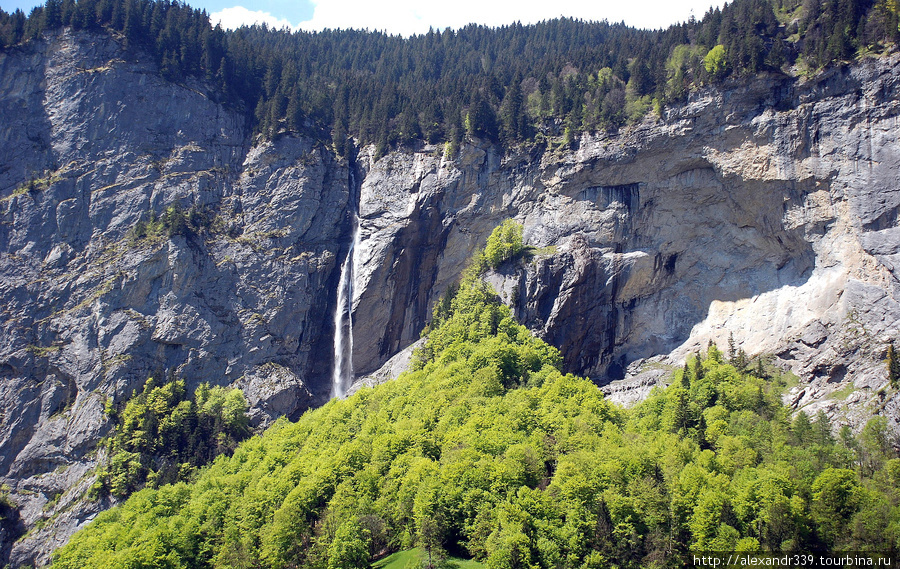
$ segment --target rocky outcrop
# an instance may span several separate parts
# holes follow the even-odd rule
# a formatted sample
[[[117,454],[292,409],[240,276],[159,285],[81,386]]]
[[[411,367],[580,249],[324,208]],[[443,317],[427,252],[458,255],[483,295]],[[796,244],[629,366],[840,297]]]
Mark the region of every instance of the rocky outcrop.
[[[358,262],[356,358],[369,370],[416,337],[409,317],[422,314],[445,291],[489,233],[505,217],[523,222],[526,244],[533,248],[528,259],[502,268],[488,278],[524,324],[562,350],[567,370],[587,375],[602,384],[630,378],[606,390],[627,402],[630,384],[643,393],[659,380],[658,368],[679,365],[687,355],[713,341],[724,347],[730,336],[751,356],[766,355],[802,379],[787,401],[812,413],[824,406],[835,419],[859,426],[873,409],[886,411],[895,407],[896,393],[887,387],[882,359],[886,343],[897,336],[898,306],[896,301],[898,146],[893,137],[897,125],[900,70],[897,55],[831,71],[808,81],[768,75],[693,94],[689,101],[620,134],[581,138],[579,149],[500,153],[489,145],[465,146],[457,159],[447,160],[438,149],[393,154],[367,166],[360,199],[364,257]],[[390,269],[409,265],[411,259],[419,268],[414,278]]]
[[[427,338],[424,337],[411,344],[394,355],[377,370],[369,374],[361,376],[357,376],[354,382],[347,391],[347,396],[351,396],[363,387],[373,387],[397,378],[403,373],[409,370],[416,351],[425,345]]]
[[[882,350],[898,334],[900,266],[900,148],[895,135],[900,114],[900,60],[894,56],[833,70],[808,81],[766,75],[693,94],[689,100],[620,133],[583,137],[576,149],[545,147],[511,150],[472,140],[450,159],[439,146],[396,151],[376,159],[374,149],[363,148],[347,160],[309,139],[286,136],[267,142],[253,137],[240,110],[231,108],[202,82],[168,83],[142,57],[127,56],[110,37],[66,31],[0,54],[0,482],[9,486],[14,509],[2,512],[0,563],[43,563],[51,550],[110,503],[84,500],[98,462],[97,443],[109,430],[104,407],[125,401],[149,376],[178,375],[194,387],[202,382],[243,388],[257,427],[321,403],[330,393],[336,289],[358,214],[359,242],[353,251],[353,366],[367,384],[396,376],[437,300],[456,279],[495,226],[510,216],[523,223],[528,254],[487,277],[522,322],[562,351],[567,371],[591,376],[613,399],[627,404],[643,396],[689,354],[712,340],[724,346],[730,336],[751,356],[763,354],[800,377],[787,402],[859,426],[874,410],[897,420],[898,396],[886,384]]]

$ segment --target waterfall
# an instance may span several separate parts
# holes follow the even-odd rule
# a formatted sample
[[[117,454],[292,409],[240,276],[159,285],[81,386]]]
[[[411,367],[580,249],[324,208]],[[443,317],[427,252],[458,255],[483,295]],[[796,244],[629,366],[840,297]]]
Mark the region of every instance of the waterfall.
[[[354,259],[359,239],[359,217],[354,214],[354,225],[352,241],[346,257],[341,267],[336,306],[334,316],[334,366],[332,378],[332,388],[331,397],[336,398],[343,398],[353,379],[353,364],[352,360],[353,344],[352,310],[353,296],[353,284],[355,269]]]

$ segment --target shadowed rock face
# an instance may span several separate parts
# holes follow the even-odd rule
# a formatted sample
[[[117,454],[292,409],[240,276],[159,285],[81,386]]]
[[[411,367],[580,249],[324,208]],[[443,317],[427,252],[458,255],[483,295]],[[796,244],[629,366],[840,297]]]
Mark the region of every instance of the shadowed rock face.
[[[107,38],[68,32],[0,55],[0,329],[0,479],[10,487],[25,528],[51,515],[54,521],[12,547],[12,564],[42,560],[75,529],[109,504],[80,503],[98,459],[93,449],[110,428],[103,408],[106,401],[123,402],[151,376],[179,375],[193,388],[201,382],[242,387],[250,403],[253,422],[261,426],[282,415],[292,417],[327,398],[330,369],[331,319],[337,272],[351,226],[348,164],[311,141],[288,138],[253,145],[243,116],[212,101],[202,84],[175,86],[161,79],[150,65],[125,61],[117,45]],[[155,220],[141,236],[132,230],[138,223]],[[169,224],[160,222],[171,208]]]
[[[354,253],[354,367],[359,374],[371,373],[418,338],[432,308],[503,218],[521,221],[531,257],[502,267],[487,277],[525,325],[562,350],[567,371],[591,376],[617,401],[633,401],[655,384],[664,369],[712,340],[724,347],[730,334],[749,354],[773,354],[803,380],[789,395],[790,404],[859,425],[869,404],[896,419],[897,398],[879,390],[887,382],[881,361],[886,340],[898,337],[900,150],[896,137],[900,107],[900,62],[895,58],[832,71],[807,84],[771,76],[693,95],[689,101],[620,134],[582,138],[578,150],[503,150],[476,141],[448,160],[438,148],[393,152],[377,160],[369,147],[344,160],[314,141],[286,136],[270,143],[253,139],[241,114],[219,104],[202,83],[176,86],[161,79],[151,65],[126,59],[115,42],[105,37],[66,32],[0,55],[0,482],[9,485],[17,510],[0,525],[0,563],[39,563],[109,503],[82,500],[100,456],[93,451],[109,428],[103,405],[124,401],[150,376],[183,376],[192,388],[202,382],[243,388],[259,427],[282,415],[293,417],[328,398],[332,363],[333,313],[341,263],[348,252],[355,212],[360,217],[360,242]],[[17,537],[43,517],[53,520],[13,545]],[[829,397],[852,383],[857,390],[840,402]]]

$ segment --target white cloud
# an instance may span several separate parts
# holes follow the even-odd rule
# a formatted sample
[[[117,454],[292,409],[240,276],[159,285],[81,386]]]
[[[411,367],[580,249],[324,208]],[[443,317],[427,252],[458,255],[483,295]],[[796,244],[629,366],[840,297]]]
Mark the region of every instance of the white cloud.
[[[272,28],[279,29],[286,27],[293,29],[297,29],[297,27],[291,24],[287,19],[277,18],[270,13],[261,11],[253,11],[241,6],[230,7],[213,13],[209,16],[212,24],[221,23],[222,27],[226,29],[235,29],[245,25],[249,26],[253,24],[265,24]]]
[[[700,20],[711,5],[721,6],[725,0],[596,0],[592,2],[581,0],[526,0],[517,2],[482,0],[429,1],[425,0],[384,0],[380,3],[369,0],[312,0],[315,12],[310,20],[294,25],[286,19],[278,18],[267,12],[250,10],[240,5],[212,13],[211,20],[229,29],[262,22],[273,28],[288,27],[295,30],[352,29],[380,30],[405,36],[427,32],[430,26],[439,31],[447,27],[458,29],[472,22],[494,27],[518,22],[529,24],[562,16],[595,21],[623,22],[632,26],[646,28],[664,28],[677,22],[686,21],[692,14]]]
[[[646,28],[662,28],[687,19],[693,14],[699,20],[711,5],[722,5],[724,0],[602,0],[591,2],[580,0],[567,0],[503,2],[484,0],[425,1],[421,0],[389,0],[385,2],[373,2],[369,0],[313,0],[315,7],[313,19],[299,24],[299,29],[318,30],[326,28],[348,28],[380,30],[405,36],[427,32],[430,26],[438,30],[448,27],[457,29],[473,22],[496,27],[517,21],[527,24],[563,16],[595,21],[606,20],[613,22],[625,21],[629,25]]]

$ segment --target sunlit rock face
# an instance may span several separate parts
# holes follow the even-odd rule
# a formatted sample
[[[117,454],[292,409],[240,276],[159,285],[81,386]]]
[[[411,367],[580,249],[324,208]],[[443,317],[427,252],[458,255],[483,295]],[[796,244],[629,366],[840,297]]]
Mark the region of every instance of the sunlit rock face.
[[[104,406],[123,402],[150,377],[182,376],[191,388],[204,382],[244,389],[253,423],[261,427],[324,402],[331,392],[337,290],[358,215],[359,239],[352,252],[353,370],[381,382],[401,371],[433,308],[502,219],[521,222],[529,254],[486,275],[523,324],[560,349],[568,372],[590,376],[616,401],[629,404],[641,398],[684,358],[714,341],[724,350],[730,338],[750,356],[765,355],[800,378],[787,403],[859,426],[873,411],[898,418],[897,397],[886,386],[885,344],[898,335],[900,163],[900,61],[895,57],[833,70],[809,82],[768,75],[701,92],[619,133],[583,137],[576,148],[505,148],[470,140],[450,159],[440,146],[398,150],[381,157],[365,146],[343,158],[316,141],[285,135],[272,142],[254,138],[243,113],[226,105],[202,82],[175,85],[162,79],[153,65],[126,56],[109,37],[66,31],[0,54],[0,478],[18,509],[0,525],[0,563],[41,563],[77,529],[110,504],[82,500],[102,455],[96,445],[110,428]],[[12,544],[40,519],[51,521]]]
[[[801,383],[789,395],[789,402],[812,413],[824,409],[837,419],[859,425],[866,413],[854,414],[868,402],[886,411],[895,405],[881,390],[887,383],[883,362],[886,343],[897,334],[896,272],[898,187],[898,62],[896,57],[832,71],[810,82],[770,76],[692,95],[690,100],[619,134],[582,138],[578,149],[502,153],[488,145],[469,145],[452,161],[435,152],[394,153],[373,164],[362,160],[366,175],[360,195],[364,254],[357,289],[358,326],[370,325],[369,342],[356,343],[360,371],[367,372],[417,337],[419,318],[450,285],[493,228],[508,216],[522,222],[531,257],[503,267],[488,277],[501,297],[533,331],[561,349],[567,370],[594,378],[616,401],[632,402],[646,394],[669,369],[712,341],[725,351],[729,338],[751,356],[764,355],[800,376]]]

